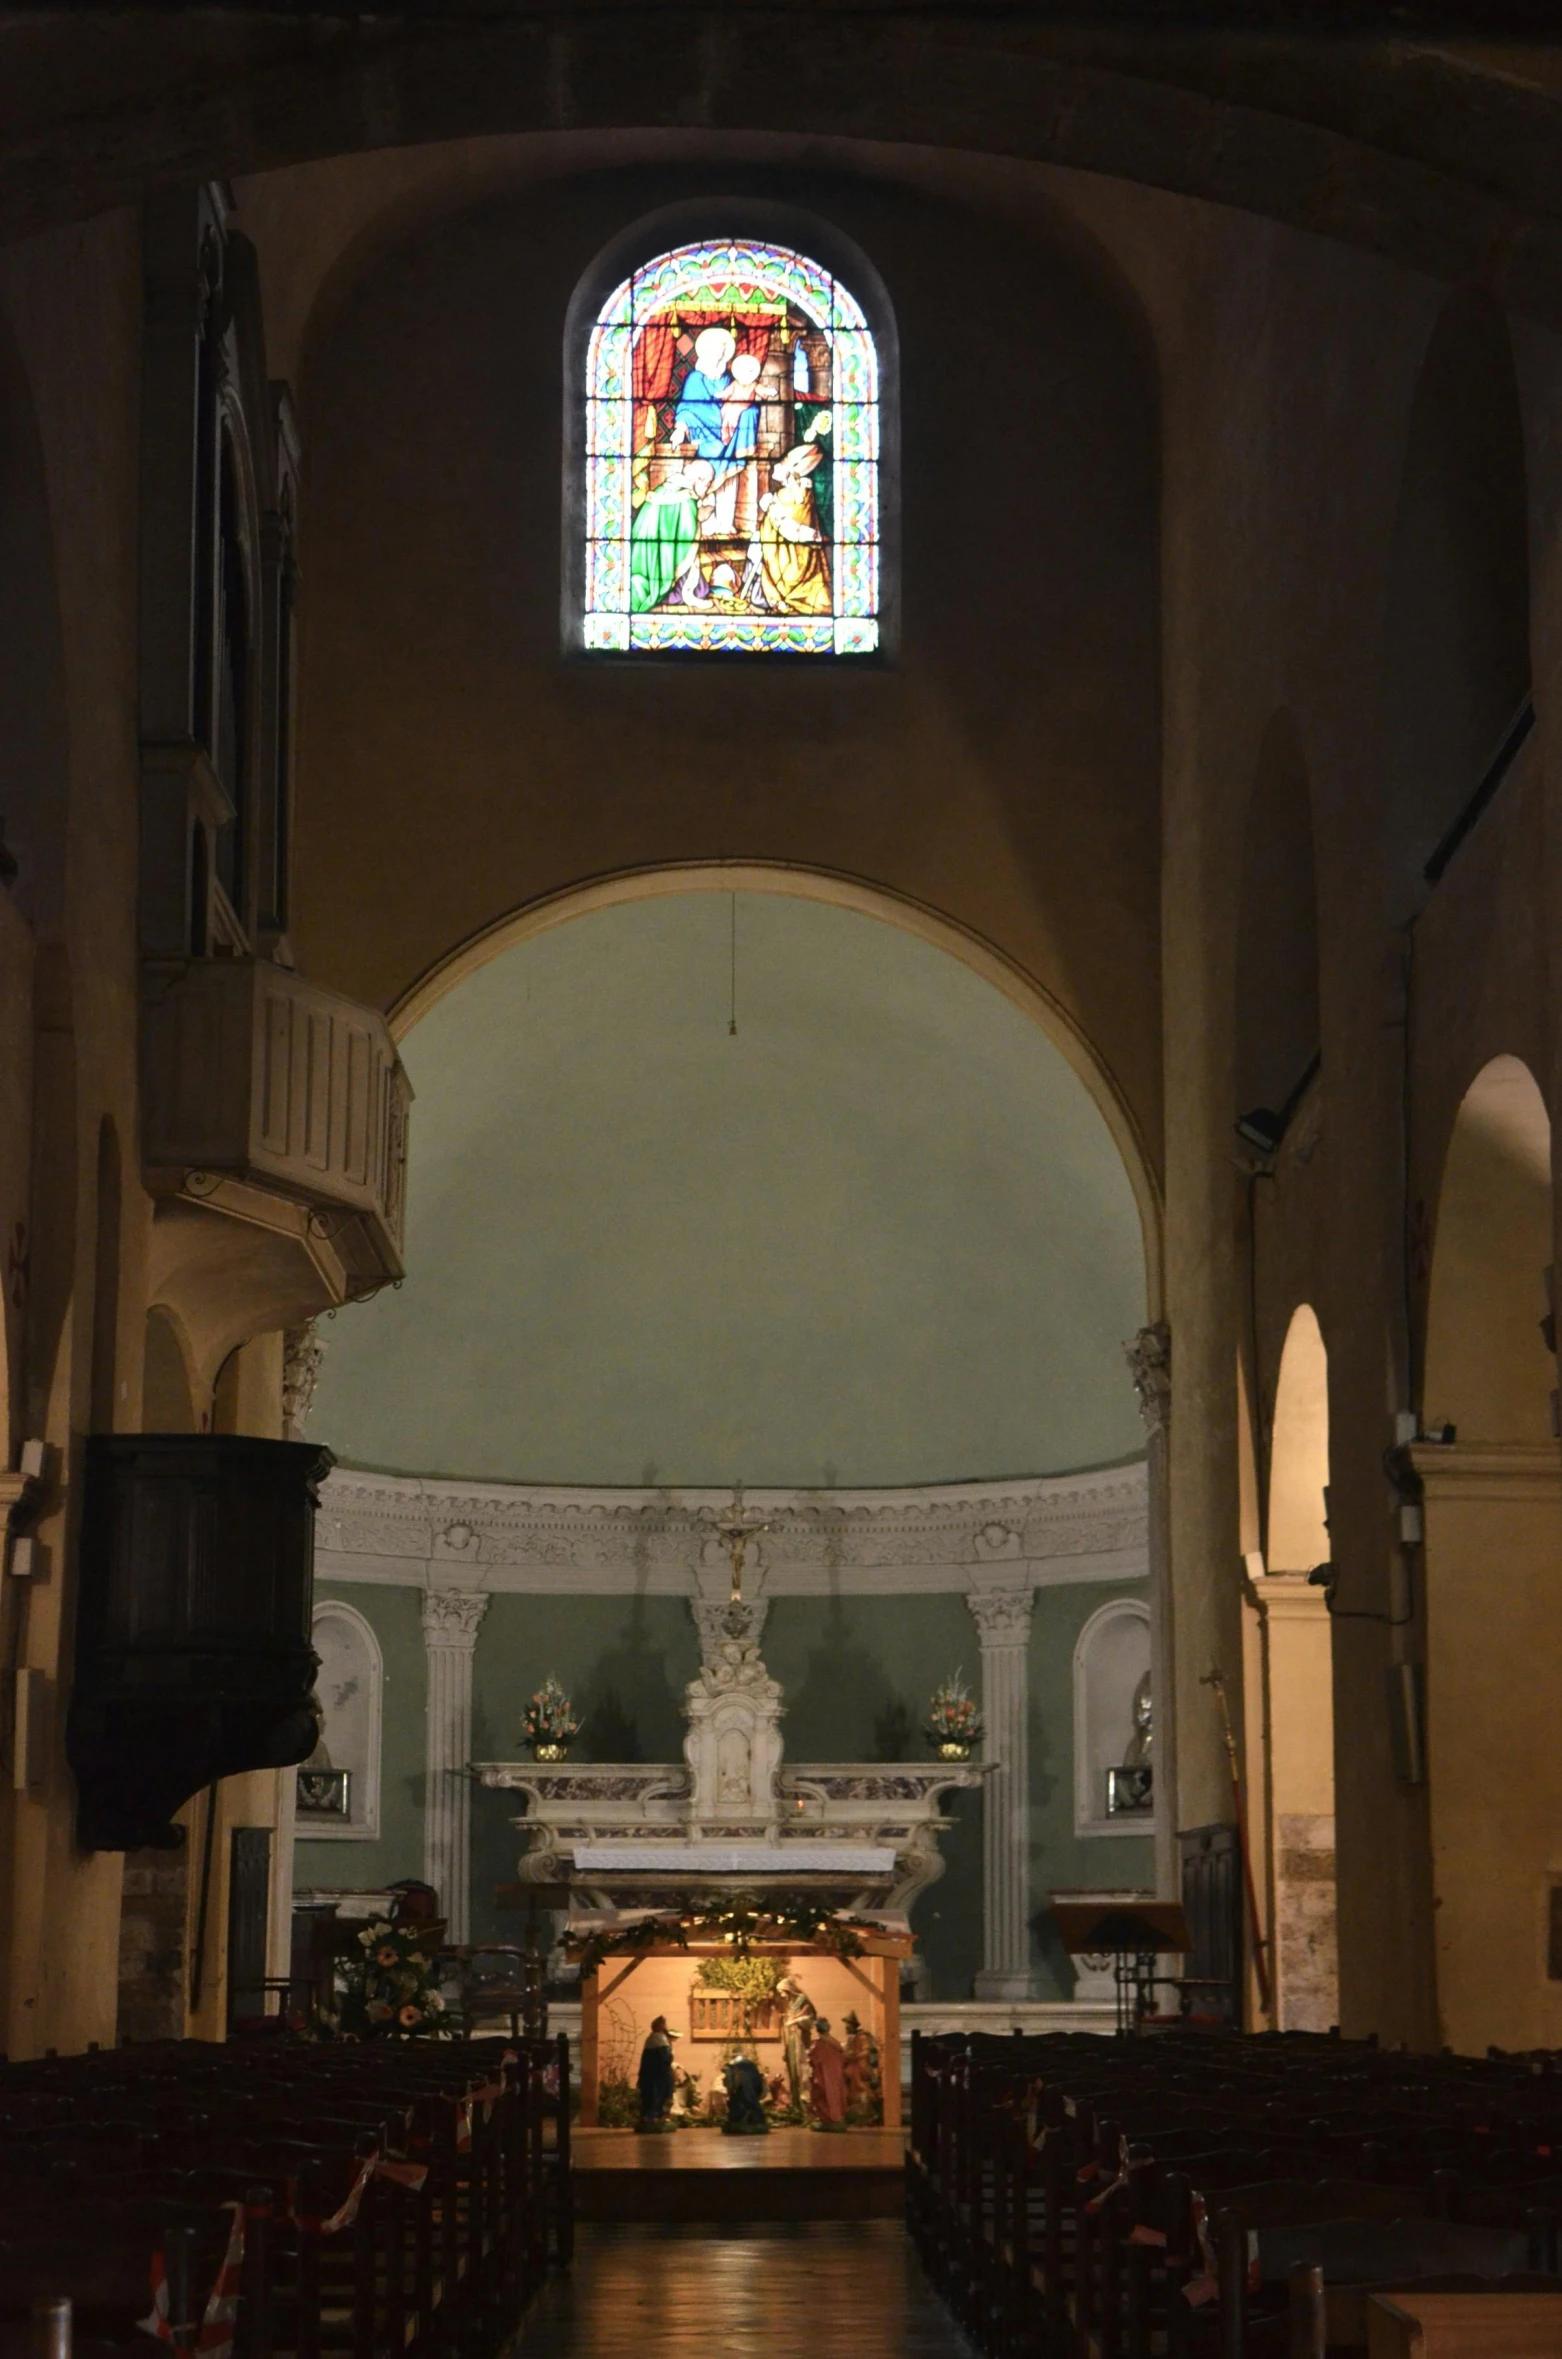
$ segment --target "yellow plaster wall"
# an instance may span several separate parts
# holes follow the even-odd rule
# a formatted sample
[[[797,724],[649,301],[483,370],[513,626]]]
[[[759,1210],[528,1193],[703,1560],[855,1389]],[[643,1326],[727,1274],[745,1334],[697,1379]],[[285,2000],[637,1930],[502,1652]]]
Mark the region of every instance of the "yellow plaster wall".
[[[1455,1447],[1416,1453],[1426,1482],[1428,1623],[1427,1707],[1435,1885],[1438,2004],[1442,2040],[1461,2052],[1562,2045],[1562,1982],[1547,1979],[1546,1930],[1550,1883],[1562,1879],[1562,1749],[1557,1742],[1556,1666],[1562,1662],[1562,1478],[1554,1449]]]
[[[140,292],[138,225],[123,211],[9,247],[0,258],[0,317],[17,353],[37,427],[54,578],[36,582],[35,596],[57,603],[65,774],[58,877],[42,910],[34,983],[30,1266],[16,1426],[51,1443],[57,1481],[38,1528],[40,1567],[22,1604],[19,1661],[44,1674],[48,1725],[43,1783],[25,1793],[0,1796],[0,2043],[14,2057],[114,2040],[121,1857],[81,1854],[74,1841],[75,1796],[62,1744],[72,1628],[82,1440],[90,1420],[100,1123],[110,1114],[120,1139],[124,1179],[118,1303],[105,1314],[116,1338],[115,1422],[139,1425],[146,1208],[135,1170],[137,981],[134,933],[137,825],[134,707],[137,443]]]

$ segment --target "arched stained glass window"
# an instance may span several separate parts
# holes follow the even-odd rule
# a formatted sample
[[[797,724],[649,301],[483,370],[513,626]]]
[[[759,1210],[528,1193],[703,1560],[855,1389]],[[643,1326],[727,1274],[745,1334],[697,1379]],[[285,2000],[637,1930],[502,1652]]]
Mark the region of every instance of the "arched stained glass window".
[[[863,308],[836,276],[800,253],[764,242],[738,238],[686,244],[645,264],[615,290],[596,319],[587,358],[584,644],[587,649],[868,654],[880,645],[879,363]]]

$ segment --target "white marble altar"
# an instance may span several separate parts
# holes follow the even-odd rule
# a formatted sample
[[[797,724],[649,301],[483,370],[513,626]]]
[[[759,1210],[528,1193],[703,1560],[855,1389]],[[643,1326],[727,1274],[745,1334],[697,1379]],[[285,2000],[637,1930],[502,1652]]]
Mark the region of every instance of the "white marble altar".
[[[477,1763],[473,1772],[484,1786],[523,1793],[528,1808],[515,1822],[526,1841],[517,1872],[523,1883],[564,1884],[593,1908],[651,1905],[666,1898],[669,1877],[681,1877],[685,1888],[825,1888],[839,1903],[902,1917],[917,1895],[943,1872],[937,1837],[950,1822],[939,1813],[941,1795],[978,1784],[994,1763],[785,1765],[781,1730],[784,1702],[758,1651],[755,1609],[735,1599],[701,1626],[707,1657],[685,1693],[686,1740],[684,1765]]]

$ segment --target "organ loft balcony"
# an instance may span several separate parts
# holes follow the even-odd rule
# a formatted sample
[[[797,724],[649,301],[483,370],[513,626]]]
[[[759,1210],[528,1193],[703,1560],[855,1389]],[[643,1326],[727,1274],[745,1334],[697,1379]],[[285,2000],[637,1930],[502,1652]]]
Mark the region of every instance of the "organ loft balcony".
[[[178,968],[147,962],[142,984],[142,1159],[145,1184],[158,1203],[153,1238],[153,1297],[179,1312],[197,1369],[210,1380],[233,1344],[265,1329],[290,1326],[400,1279],[409,1085],[383,1016],[262,957],[240,956],[193,960]]]

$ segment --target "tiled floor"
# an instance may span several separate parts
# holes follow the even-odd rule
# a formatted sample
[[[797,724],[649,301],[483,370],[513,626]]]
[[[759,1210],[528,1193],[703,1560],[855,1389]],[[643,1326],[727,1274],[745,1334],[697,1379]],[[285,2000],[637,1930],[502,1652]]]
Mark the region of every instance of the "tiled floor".
[[[517,2359],[972,2359],[967,2345],[923,2279],[905,2231],[898,2220],[808,2224],[731,2232],[693,2227],[595,2227],[581,2230],[573,2271],[553,2281],[533,2311],[518,2345]]]

